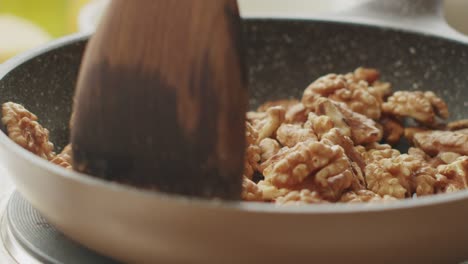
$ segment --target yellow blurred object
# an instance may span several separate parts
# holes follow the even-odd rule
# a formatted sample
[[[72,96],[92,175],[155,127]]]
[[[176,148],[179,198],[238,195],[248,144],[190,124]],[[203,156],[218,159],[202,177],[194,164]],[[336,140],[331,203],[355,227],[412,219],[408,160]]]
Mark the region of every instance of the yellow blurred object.
[[[0,15],[0,63],[16,54],[34,47],[47,42],[52,38],[49,34],[38,26],[22,18],[11,15]]]
[[[82,6],[89,2],[89,0],[0,0],[0,14],[9,14],[21,17],[37,24],[42,27],[53,36],[57,37],[77,31],[76,19]]]
[[[49,41],[54,37],[58,37],[78,31],[77,18],[82,7],[90,1],[88,0],[0,0],[0,63],[8,58],[26,50]]]

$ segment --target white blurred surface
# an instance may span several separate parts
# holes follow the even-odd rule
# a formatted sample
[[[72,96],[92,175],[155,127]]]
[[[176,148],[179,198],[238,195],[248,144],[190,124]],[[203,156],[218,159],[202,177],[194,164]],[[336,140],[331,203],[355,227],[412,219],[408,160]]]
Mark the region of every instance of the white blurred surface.
[[[240,11],[242,16],[259,17],[306,17],[316,15],[324,15],[345,10],[370,0],[238,0]],[[85,32],[92,32],[109,0],[95,0],[83,8],[78,19],[80,31]]]

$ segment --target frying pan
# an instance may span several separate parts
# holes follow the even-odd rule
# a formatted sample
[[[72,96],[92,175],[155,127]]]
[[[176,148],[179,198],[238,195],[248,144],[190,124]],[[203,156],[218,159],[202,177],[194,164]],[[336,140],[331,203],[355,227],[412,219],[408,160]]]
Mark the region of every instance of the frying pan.
[[[102,180],[63,169],[33,155],[12,142],[4,133],[0,133],[0,156],[11,173],[20,193],[54,225],[68,236],[88,247],[122,261],[134,263],[270,263],[301,261],[321,263],[363,262],[380,263],[412,262],[421,263],[454,263],[468,259],[468,191],[433,196],[384,204],[340,204],[293,207],[279,207],[271,204],[211,201],[153,192]],[[263,18],[245,20],[244,24],[249,70],[252,107],[266,100],[288,97],[299,97],[309,82],[322,75],[331,72],[348,72],[361,65],[379,68],[384,80],[392,82],[395,89],[422,89],[435,91],[448,102],[453,119],[468,117],[468,41],[452,32],[443,30],[437,31],[436,23],[427,23],[433,31],[425,33],[396,29],[392,26],[356,24],[347,19],[312,20]],[[62,39],[12,60],[3,66],[0,75],[0,102],[13,101],[23,104],[39,116],[41,123],[51,131],[51,140],[62,148],[68,141],[68,127],[74,86],[81,58],[88,36],[79,35]],[[407,27],[422,23],[429,15],[415,12],[411,14],[415,22]],[[427,10],[437,11],[438,1],[410,1],[429,5]]]

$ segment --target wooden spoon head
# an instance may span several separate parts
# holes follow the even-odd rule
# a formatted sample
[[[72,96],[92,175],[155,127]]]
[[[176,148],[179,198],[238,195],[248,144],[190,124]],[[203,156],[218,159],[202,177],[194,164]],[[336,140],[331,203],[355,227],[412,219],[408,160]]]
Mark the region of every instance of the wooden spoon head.
[[[244,124],[247,101],[246,77],[243,60],[240,21],[236,1],[230,0],[181,1],[165,0],[129,1],[125,0],[113,0],[97,31],[88,45],[81,69],[75,97],[72,133],[74,168],[79,171],[107,179],[160,190],[195,196],[238,199],[240,195],[244,150]]]

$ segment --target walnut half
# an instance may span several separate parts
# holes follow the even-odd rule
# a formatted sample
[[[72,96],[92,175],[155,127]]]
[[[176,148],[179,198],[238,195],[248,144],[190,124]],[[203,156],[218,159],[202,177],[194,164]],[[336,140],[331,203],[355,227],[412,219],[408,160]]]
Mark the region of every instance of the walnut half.
[[[8,136],[15,142],[24,148],[37,155],[47,160],[52,159],[56,154],[53,152],[54,146],[49,140],[49,131],[41,126],[37,121],[39,119],[21,105],[10,102],[2,104],[2,122],[6,127],[8,132]]]

